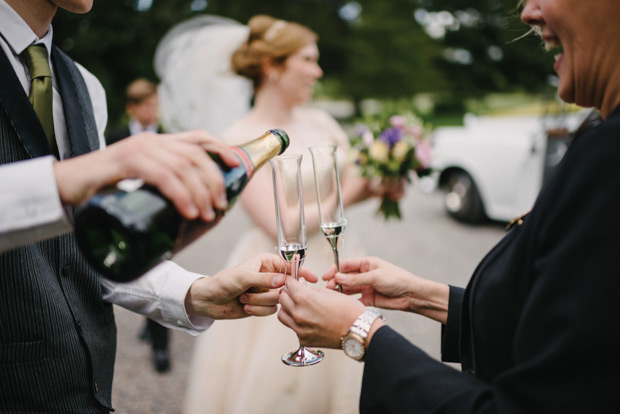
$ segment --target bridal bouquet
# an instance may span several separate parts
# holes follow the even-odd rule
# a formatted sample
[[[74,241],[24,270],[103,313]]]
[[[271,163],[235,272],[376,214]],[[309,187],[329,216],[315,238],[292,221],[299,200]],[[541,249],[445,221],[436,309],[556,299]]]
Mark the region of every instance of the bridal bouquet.
[[[411,184],[411,173],[415,172],[419,178],[430,173],[431,153],[431,148],[426,130],[421,119],[411,112],[385,117],[378,116],[367,117],[356,127],[355,134],[351,139],[352,157],[354,162],[360,167],[362,176],[370,178],[380,178],[385,185],[391,182],[397,183],[404,180]],[[383,197],[378,212],[386,219],[401,218],[399,203],[387,195]]]

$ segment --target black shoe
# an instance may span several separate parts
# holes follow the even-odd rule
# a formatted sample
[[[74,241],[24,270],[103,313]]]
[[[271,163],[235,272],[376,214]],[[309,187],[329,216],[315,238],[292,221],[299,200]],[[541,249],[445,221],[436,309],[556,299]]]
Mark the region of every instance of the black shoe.
[[[158,350],[153,350],[153,359],[155,370],[160,373],[166,372],[170,370],[170,357],[167,349],[160,349]]]
[[[151,338],[150,332],[147,324],[146,323],[139,333],[138,337],[139,339],[140,340],[144,342],[150,342]]]

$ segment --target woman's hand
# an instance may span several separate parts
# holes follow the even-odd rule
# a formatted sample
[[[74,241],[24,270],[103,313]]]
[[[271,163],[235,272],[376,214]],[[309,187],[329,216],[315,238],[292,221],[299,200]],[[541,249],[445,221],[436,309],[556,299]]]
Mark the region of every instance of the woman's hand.
[[[206,152],[218,154],[225,164],[231,167],[239,166],[239,161],[230,148],[203,130],[196,130],[173,134],[140,133],[111,145],[105,149],[55,163],[54,171],[61,200],[65,203],[74,206],[78,205],[106,186],[115,185],[118,181],[128,178],[138,178],[158,188],[165,197],[169,199],[183,216],[189,219],[201,218],[208,221],[215,218],[214,208],[225,209],[227,205],[223,176],[218,166]]]
[[[365,305],[417,313],[443,323],[447,320],[449,289],[447,285],[421,278],[397,266],[376,257],[369,257],[340,261],[341,272],[337,273],[334,265],[323,275],[323,279],[328,281],[327,287],[333,289],[338,284],[343,286],[343,293],[350,294],[362,293],[361,302]]]
[[[398,179],[370,179],[349,173],[344,175],[342,183],[342,193],[343,205],[346,207],[369,199],[374,197],[381,198],[386,196],[395,201],[398,201],[404,197],[406,193],[406,185],[408,184],[406,178]]]
[[[407,178],[397,178],[385,177],[380,179],[375,179],[369,180],[368,184],[369,190],[373,196],[380,197],[388,197],[394,201],[399,201],[405,196],[406,192]]]
[[[211,277],[207,277],[196,280],[191,286],[186,298],[186,307],[188,314],[206,316],[215,319],[236,319],[251,316],[266,316],[276,312],[279,295],[278,289],[284,285],[286,279],[286,265],[277,255],[266,254],[260,254],[245,262],[232,268],[222,270]],[[305,269],[300,269],[300,276],[311,282],[317,282],[317,276]]]
[[[341,337],[345,335],[359,315],[365,310],[365,306],[355,299],[329,289],[314,289],[288,277],[285,287],[280,290],[280,301],[281,307],[277,318],[286,326],[294,330],[299,338],[301,345],[331,348],[340,348]]]

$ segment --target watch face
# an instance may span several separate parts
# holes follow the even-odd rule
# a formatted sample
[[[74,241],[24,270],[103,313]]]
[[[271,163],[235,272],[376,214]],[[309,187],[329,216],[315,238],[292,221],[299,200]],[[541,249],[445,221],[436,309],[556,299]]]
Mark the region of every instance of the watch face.
[[[365,350],[363,344],[356,338],[352,336],[346,336],[343,341],[343,348],[345,353],[349,356],[353,358],[360,359],[363,355]]]

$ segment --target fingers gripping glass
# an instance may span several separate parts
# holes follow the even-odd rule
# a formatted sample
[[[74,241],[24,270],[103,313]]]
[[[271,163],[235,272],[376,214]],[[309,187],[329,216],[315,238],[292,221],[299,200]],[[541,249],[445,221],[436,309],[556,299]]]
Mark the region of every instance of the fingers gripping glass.
[[[306,235],[303,202],[301,167],[302,155],[293,154],[275,157],[271,161],[277,224],[278,244],[279,253],[290,269],[292,276],[299,280],[299,271],[304,262],[306,251]],[[281,359],[286,365],[295,366],[306,366],[318,363],[325,357],[321,350],[313,350],[300,346],[297,350],[284,354]]]
[[[341,241],[341,237],[346,227],[346,221],[344,214],[342,201],[340,180],[336,154],[337,147],[334,143],[333,145],[318,146],[309,148],[312,156],[313,162],[315,183],[321,230],[332,248],[337,271],[340,271],[339,256],[339,249]],[[342,293],[342,287],[338,286],[339,289]]]

